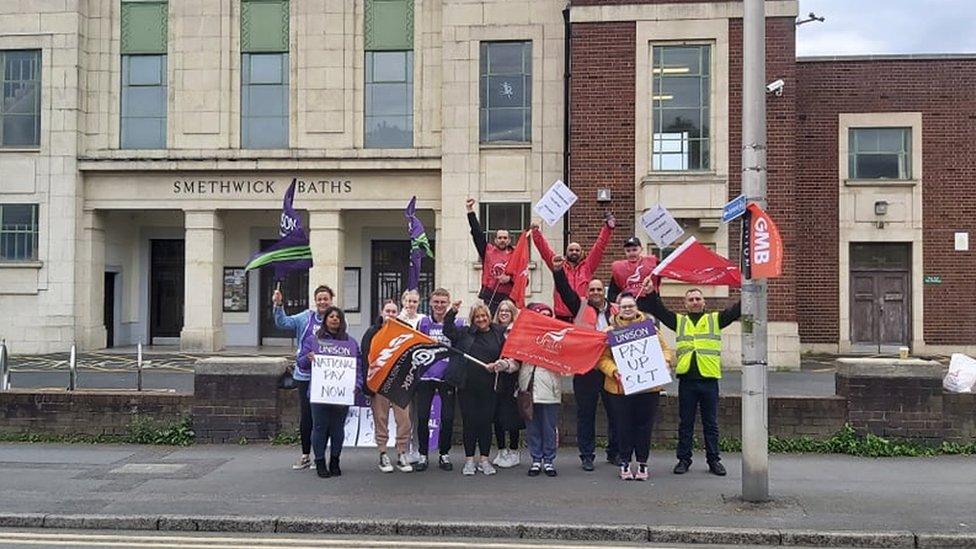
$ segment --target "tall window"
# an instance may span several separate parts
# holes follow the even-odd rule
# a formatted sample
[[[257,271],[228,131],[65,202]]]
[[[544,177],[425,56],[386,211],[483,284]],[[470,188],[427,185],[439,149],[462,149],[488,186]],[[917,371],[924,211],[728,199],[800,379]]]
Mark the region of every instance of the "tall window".
[[[887,179],[904,180],[912,178],[911,165],[911,151],[912,143],[911,128],[850,128],[849,133],[849,178],[854,179]]]
[[[652,169],[661,171],[706,170],[710,168],[710,130],[709,126],[710,106],[710,45],[683,45],[679,46],[653,46],[652,58]]]
[[[493,202],[489,203],[481,202],[480,207],[480,215],[479,219],[488,242],[492,242],[496,230],[508,230],[514,245],[521,233],[528,228],[531,222],[531,212],[529,203],[509,203]]]
[[[38,206],[34,204],[0,204],[0,261],[28,261],[37,259],[38,221]]]
[[[364,18],[365,58],[365,83],[364,146],[368,148],[409,148],[413,146],[413,59],[414,7],[413,0],[366,0]]]
[[[289,53],[289,2],[285,0],[243,0],[241,6],[242,85],[241,118],[242,147],[258,149],[285,148],[289,147]]]
[[[121,30],[122,71],[121,80],[120,147],[132,149],[161,149],[166,147],[167,97],[167,18],[168,4],[164,1],[124,1],[122,5]]]
[[[412,146],[413,138],[413,51],[366,51],[365,146],[369,148],[408,148]]]
[[[8,50],[0,52],[0,77],[2,77],[2,103],[0,103],[0,147],[39,147],[40,125],[40,70],[41,56],[38,50]]]
[[[480,139],[481,143],[504,142],[531,142],[532,56],[532,45],[530,41],[519,42],[482,42],[480,48]]]

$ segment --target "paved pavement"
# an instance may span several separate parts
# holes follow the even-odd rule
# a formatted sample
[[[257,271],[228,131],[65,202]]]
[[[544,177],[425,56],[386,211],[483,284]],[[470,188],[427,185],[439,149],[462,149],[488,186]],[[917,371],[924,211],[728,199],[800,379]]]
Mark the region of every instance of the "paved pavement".
[[[731,453],[724,458],[730,474],[722,479],[708,474],[700,455],[687,475],[671,475],[672,455],[659,450],[651,459],[651,482],[623,482],[615,479],[615,468],[602,464],[595,473],[583,473],[569,449],[560,450],[558,478],[527,478],[524,467],[502,471],[494,477],[461,477],[459,465],[454,472],[379,473],[372,449],[344,450],[342,478],[318,479],[312,471],[291,471],[296,448],[261,445],[201,445],[184,448],[113,445],[2,444],[0,454],[0,513],[18,513],[157,516],[178,515],[195,517],[216,515],[392,521],[439,521],[579,525],[629,525],[691,527],[729,527],[818,530],[961,532],[976,535],[973,507],[976,461],[969,457],[867,459],[835,455],[775,454],[771,456],[771,503],[756,505],[740,501],[740,456]]]

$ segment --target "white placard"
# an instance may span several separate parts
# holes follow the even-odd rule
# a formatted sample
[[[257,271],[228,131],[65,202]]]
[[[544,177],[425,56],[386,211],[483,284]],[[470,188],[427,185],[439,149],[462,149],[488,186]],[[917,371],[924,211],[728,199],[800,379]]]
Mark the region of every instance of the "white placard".
[[[671,383],[671,376],[658,337],[651,322],[647,321],[611,332],[609,338],[612,352],[620,378],[625,396]]]
[[[343,447],[356,447],[359,433],[360,414],[362,409],[363,408],[355,406],[351,406],[348,410],[344,427],[344,432]]]
[[[969,232],[955,232],[954,237],[954,251],[969,251]]]
[[[647,233],[657,246],[658,248],[662,249],[670,245],[683,235],[684,231],[680,225],[670,213],[662,205],[658,204],[645,212],[641,217],[641,223]]]
[[[330,355],[315,355],[312,363],[311,374],[310,403],[322,404],[343,405],[350,406],[354,404],[357,368],[356,358]]]
[[[357,447],[366,447],[373,448],[376,446],[375,437],[375,424],[372,407],[361,407],[359,417],[359,427],[357,443]],[[391,447],[395,445],[396,435],[396,423],[392,408],[389,413],[388,426],[388,441],[387,446]]]
[[[560,180],[557,180],[539,201],[533,207],[533,211],[545,220],[548,226],[556,224],[560,219],[579,198]]]

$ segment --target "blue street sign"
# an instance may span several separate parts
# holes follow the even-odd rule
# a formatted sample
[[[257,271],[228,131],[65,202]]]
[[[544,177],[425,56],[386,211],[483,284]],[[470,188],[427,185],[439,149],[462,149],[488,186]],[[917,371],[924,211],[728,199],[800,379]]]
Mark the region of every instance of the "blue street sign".
[[[728,203],[723,207],[722,222],[727,223],[743,215],[746,209],[747,203],[745,195],[740,195]]]

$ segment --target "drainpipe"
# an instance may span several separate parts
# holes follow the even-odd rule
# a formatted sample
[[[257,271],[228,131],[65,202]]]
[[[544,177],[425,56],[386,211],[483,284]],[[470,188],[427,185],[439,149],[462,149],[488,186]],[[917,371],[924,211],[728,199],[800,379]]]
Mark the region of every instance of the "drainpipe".
[[[562,11],[564,26],[564,103],[563,145],[564,149],[563,156],[563,180],[566,185],[571,188],[570,173],[570,132],[571,128],[570,119],[570,89],[571,67],[571,36],[570,7],[568,3],[566,8]],[[571,232],[569,210],[563,215],[563,253],[568,245]]]

